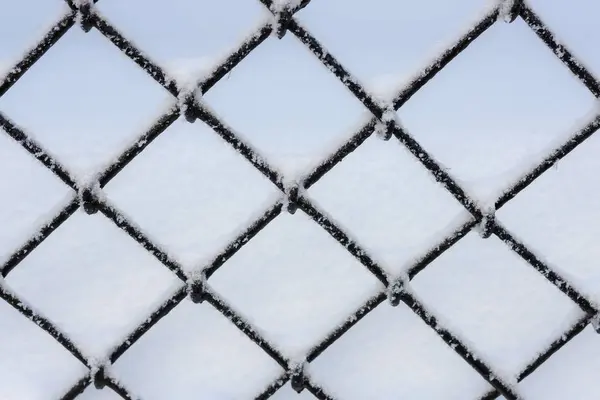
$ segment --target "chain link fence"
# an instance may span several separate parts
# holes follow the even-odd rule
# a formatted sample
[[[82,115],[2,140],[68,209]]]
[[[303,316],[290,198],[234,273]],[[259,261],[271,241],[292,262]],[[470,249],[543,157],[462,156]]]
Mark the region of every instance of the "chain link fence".
[[[1,276],[6,277],[33,251],[81,207],[88,214],[101,213],[149,252],[182,281],[181,286],[120,344],[114,348],[102,363],[87,358],[79,347],[48,319],[33,310],[14,294],[7,285],[0,284],[0,297],[51,336],[88,368],[88,373],[72,385],[61,399],[75,399],[89,386],[113,391],[125,399],[137,399],[110,371],[109,366],[115,362],[163,317],[189,296],[194,303],[202,303],[216,309],[281,366],[281,375],[254,398],[267,399],[289,381],[296,392],[308,391],[318,399],[334,399],[325,389],[312,381],[305,367],[365,316],[386,301],[397,307],[402,302],[417,315],[490,385],[489,390],[481,394],[480,399],[520,399],[519,387],[496,374],[488,363],[441,323],[412,292],[409,281],[476,227],[484,239],[494,235],[581,308],[586,314],[559,336],[517,375],[517,382],[522,381],[591,323],[598,332],[599,308],[512,235],[510,231],[494,218],[495,212],[513,199],[542,174],[592,135],[600,126],[600,114],[592,119],[587,125],[571,134],[570,138],[503,192],[491,209],[482,209],[395,118],[395,112],[449,63],[495,23],[510,23],[520,17],[553,53],[595,97],[600,97],[600,84],[555,36],[534,11],[522,0],[507,0],[500,2],[402,89],[389,104],[384,104],[367,91],[343,65],[319,43],[315,37],[295,20],[294,15],[309,4],[310,0],[281,3],[270,0],[259,0],[273,15],[273,19],[259,27],[192,90],[180,86],[159,66],[148,58],[103,17],[90,0],[65,0],[70,10],[52,26],[46,34],[8,73],[0,82],[0,96],[5,94],[65,33],[76,25],[85,31],[96,29],[178,100],[141,136],[92,182],[82,184],[57,160],[6,116],[0,113],[0,124],[5,132],[75,192],[71,201],[14,252],[0,268]],[[204,268],[188,273],[102,195],[102,189],[139,154],[181,116],[191,123],[198,120],[206,124],[279,189],[283,195]],[[384,285],[385,289],[367,301],[309,351],[302,363],[288,359],[210,287],[210,277],[259,232],[282,213],[295,214],[300,209],[334,238]],[[351,135],[346,142],[299,181],[291,184],[247,143],[240,138],[203,103],[201,97],[271,35],[281,38],[287,34],[295,35],[314,55],[373,115],[371,120]],[[311,202],[306,191],[374,133],[384,140],[398,140],[470,214],[470,218],[450,235],[432,247],[401,276],[391,276],[357,243]]]

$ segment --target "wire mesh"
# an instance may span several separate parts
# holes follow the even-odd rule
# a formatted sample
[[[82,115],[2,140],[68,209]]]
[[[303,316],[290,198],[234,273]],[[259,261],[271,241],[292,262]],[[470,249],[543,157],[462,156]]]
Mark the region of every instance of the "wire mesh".
[[[334,399],[324,388],[312,381],[305,368],[365,316],[387,300],[394,307],[403,302],[490,385],[489,390],[481,394],[480,399],[521,399],[518,387],[497,375],[486,361],[471,349],[451,330],[443,326],[410,289],[410,280],[479,225],[483,239],[494,235],[582,309],[586,314],[559,336],[517,375],[518,383],[526,378],[590,324],[598,328],[598,307],[543,261],[494,217],[494,213],[513,199],[547,170],[595,133],[600,126],[600,114],[571,135],[568,140],[549,154],[538,164],[507,188],[495,202],[493,211],[482,209],[457,182],[411,135],[394,116],[395,112],[492,25],[521,18],[568,69],[596,97],[600,97],[600,84],[562,43],[558,42],[549,28],[527,3],[517,0],[500,2],[430,64],[425,67],[387,105],[373,97],[337,59],[321,45],[317,39],[295,19],[294,15],[309,4],[310,0],[281,5],[270,0],[259,0],[273,15],[273,20],[260,26],[240,43],[233,52],[192,90],[183,88],[104,18],[91,1],[65,0],[70,10],[52,26],[45,35],[8,73],[0,83],[0,96],[4,95],[65,33],[78,24],[83,31],[97,30],[178,100],[154,121],[152,126],[91,182],[84,185],[78,183],[71,172],[7,117],[0,113],[0,127],[74,192],[71,201],[14,252],[0,268],[1,277],[6,277],[33,251],[81,207],[89,214],[101,213],[129,235],[182,281],[181,286],[110,352],[104,365],[86,358],[81,350],[48,319],[31,309],[5,285],[0,285],[0,297],[52,337],[88,368],[88,372],[70,387],[61,399],[74,399],[92,384],[98,389],[109,388],[124,399],[136,399],[106,367],[114,363],[161,319],[188,297],[195,303],[207,304],[221,313],[282,368],[281,375],[254,398],[267,399],[289,381],[293,389],[299,393],[305,390],[320,399]],[[102,195],[102,189],[181,116],[191,123],[198,119],[207,125],[279,189],[283,195],[200,271],[189,273]],[[385,289],[369,299],[308,352],[304,363],[296,363],[284,355],[209,286],[210,277],[256,235],[282,213],[294,213],[301,210],[334,238],[384,285]],[[224,122],[202,103],[201,95],[207,92],[271,35],[281,38],[288,33],[294,35],[374,116],[351,136],[347,141],[299,181],[291,185],[251,145],[240,138]],[[392,277],[356,242],[310,200],[307,191],[347,156],[377,131],[383,140],[398,140],[471,215],[450,235],[432,247],[401,276]]]

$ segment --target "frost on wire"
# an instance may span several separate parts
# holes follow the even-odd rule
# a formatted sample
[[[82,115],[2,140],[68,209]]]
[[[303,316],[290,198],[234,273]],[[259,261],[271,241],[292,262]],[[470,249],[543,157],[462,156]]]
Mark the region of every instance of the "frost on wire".
[[[307,371],[309,364],[365,316],[388,299],[391,304],[408,307],[491,386],[483,398],[521,399],[517,382],[525,378],[589,324],[598,329],[598,308],[561,276],[540,260],[505,228],[495,221],[495,212],[541,175],[547,169],[596,132],[600,124],[596,119],[579,130],[572,138],[505,192],[492,206],[482,207],[412,137],[396,118],[396,110],[498,19],[510,23],[520,16],[542,40],[591,92],[598,96],[600,85],[578,60],[562,45],[558,43],[545,25],[525,3],[519,0],[503,0],[430,64],[417,73],[407,85],[399,91],[391,104],[381,104],[308,31],[295,21],[293,14],[310,3],[304,0],[278,1],[260,0],[272,15],[271,23],[260,26],[194,87],[182,87],[107,21],[89,0],[67,0],[71,11],[58,21],[43,39],[18,61],[1,84],[2,95],[75,24],[85,31],[96,29],[170,93],[174,101],[146,132],[91,181],[78,182],[50,156],[37,152],[27,134],[18,130],[7,120],[3,120],[3,130],[74,191],[75,198],[40,229],[0,267],[4,279],[31,252],[79,208],[90,214],[101,214],[129,235],[181,280],[182,284],[102,360],[89,360],[58,327],[35,311],[9,289],[5,279],[0,280],[0,297],[54,338],[87,368],[87,373],[67,390],[63,398],[77,398],[90,384],[101,390],[111,390],[124,399],[135,398],[108,369],[121,355],[161,319],[188,297],[199,307],[212,307],[231,322],[280,366],[282,375],[254,397],[269,398],[288,381],[296,392],[307,391],[320,400],[335,398],[315,382]],[[157,244],[138,226],[103,197],[101,188],[181,116],[192,122],[198,119],[207,124],[252,165],[264,175],[282,192],[282,196],[247,228],[231,239],[231,243],[198,277],[185,274],[180,264]],[[231,307],[209,287],[210,273],[227,266],[226,261],[285,210],[292,215],[300,210],[328,233],[381,282],[384,289],[367,301],[312,349],[304,360],[289,360],[261,334],[260,330]],[[463,238],[470,229],[478,229],[483,239],[495,235],[587,313],[583,320],[558,338],[514,379],[500,376],[496,368],[483,360],[460,333],[451,332],[409,287],[409,281],[439,256]],[[203,104],[200,97],[272,34],[281,39],[286,33],[295,35],[315,56],[374,115],[369,121],[301,180],[290,183],[219,117]],[[332,219],[310,201],[309,188],[374,133],[387,140],[396,137],[435,178],[446,189],[464,206],[469,216],[466,222],[441,241],[432,244],[429,250],[410,267],[406,276],[391,278],[373,257]]]

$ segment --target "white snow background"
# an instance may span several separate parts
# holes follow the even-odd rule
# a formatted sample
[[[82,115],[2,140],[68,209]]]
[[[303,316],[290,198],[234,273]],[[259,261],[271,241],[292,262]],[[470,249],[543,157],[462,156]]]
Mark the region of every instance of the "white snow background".
[[[596,101],[519,18],[513,24],[497,23],[402,107],[397,115],[408,131],[482,203],[488,203],[599,111]],[[275,187],[201,121],[191,124],[180,118],[105,188],[106,197],[188,268],[203,266],[280,195]],[[68,168],[82,178],[101,170],[175,100],[98,32],[72,28],[0,101],[0,111],[22,127]],[[90,216],[78,211],[15,269],[3,283],[71,337],[90,356],[101,358],[181,284],[167,269],[101,214]],[[300,211],[293,215],[283,213],[209,279],[210,285],[289,357],[297,360],[382,287],[377,280],[318,225]],[[413,279],[412,288],[427,306],[503,375],[510,379],[582,314],[578,307],[495,237],[485,240],[473,231]],[[364,107],[291,33],[280,40],[270,37],[206,95],[203,101],[288,177],[301,177],[371,117]],[[306,193],[396,277],[416,259],[465,219],[465,211],[394,138],[387,143],[374,135]],[[339,399],[476,399],[490,387],[409,308],[383,303],[309,365],[310,378]],[[223,316],[206,304],[196,305],[186,299],[126,352],[110,371],[142,399],[251,399],[282,372],[280,367]],[[296,18],[369,89],[387,99],[490,7],[490,0],[315,0]],[[592,137],[498,212],[497,219],[591,299],[600,300],[600,205],[600,136]],[[131,40],[179,80],[196,80],[227,54],[268,15],[257,0],[100,0],[96,7]],[[48,335],[5,303],[0,301],[0,400],[57,399],[86,372],[84,367]],[[70,190],[5,134],[0,134],[0,256],[7,257],[71,197]],[[526,399],[597,399],[600,388],[600,338],[590,326],[517,387]],[[598,15],[600,6],[595,0],[532,0],[528,2],[593,73],[600,75]],[[0,68],[8,70],[67,8],[60,0],[0,1]],[[97,391],[92,385],[79,398],[83,400],[118,399],[110,390]],[[313,398],[308,392],[297,395],[287,383],[272,399]]]

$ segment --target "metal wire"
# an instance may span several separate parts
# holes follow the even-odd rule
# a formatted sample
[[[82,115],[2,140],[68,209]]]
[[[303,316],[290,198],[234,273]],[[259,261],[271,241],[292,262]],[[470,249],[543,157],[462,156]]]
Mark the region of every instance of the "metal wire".
[[[189,296],[193,302],[207,304],[218,311],[282,367],[282,374],[260,393],[256,394],[255,399],[267,399],[289,381],[296,392],[306,390],[319,399],[335,399],[305,373],[305,368],[365,316],[387,300],[394,306],[404,303],[429,326],[489,384],[491,388],[479,399],[495,399],[501,395],[510,400],[522,398],[516,386],[506,382],[496,374],[485,360],[466,345],[450,330],[442,325],[410,289],[410,281],[480,223],[484,238],[494,235],[582,309],[586,314],[556,339],[516,376],[521,382],[599,316],[599,309],[563,277],[547,265],[494,218],[493,214],[481,209],[449,173],[390,115],[401,107],[451,61],[503,16],[507,23],[520,17],[571,72],[595,97],[600,97],[600,84],[563,44],[559,43],[549,28],[524,1],[515,0],[502,3],[485,15],[433,62],[421,70],[394,98],[390,105],[382,104],[360,85],[357,79],[294,18],[294,14],[310,4],[310,0],[303,0],[295,8],[275,6],[271,0],[259,0],[274,16],[274,23],[265,23],[248,36],[212,73],[196,85],[200,94],[206,93],[274,32],[279,39],[289,32],[300,40],[374,116],[349,139],[294,186],[286,187],[284,178],[250,144],[245,142],[189,92],[182,89],[156,64],[106,20],[94,6],[95,1],[65,0],[69,9],[6,75],[0,83],[0,96],[4,95],[64,34],[78,24],[84,31],[97,30],[179,101],[157,118],[152,126],[98,176],[97,181],[82,188],[71,173],[6,116],[0,113],[0,125],[5,132],[73,191],[73,196],[66,206],[44,224],[0,266],[0,275],[5,278],[33,251],[81,207],[89,214],[100,212],[156,258],[182,281],[181,286],[110,352],[106,362],[113,364],[162,318]],[[282,192],[282,197],[266,210],[197,274],[189,274],[172,258],[101,194],[103,188],[160,135],[182,116],[191,122],[200,120],[209,126]],[[295,213],[299,209],[335,239],[384,285],[385,289],[369,299],[309,351],[304,364],[297,365],[287,358],[209,286],[210,277],[250,240],[283,212]],[[432,247],[408,269],[405,277],[391,277],[365,250],[312,203],[307,194],[308,189],[369,138],[381,123],[385,128],[383,139],[397,139],[471,215],[450,235]],[[108,388],[126,400],[137,398],[106,370],[109,365],[97,365],[48,319],[31,309],[4,285],[0,285],[0,297],[52,337],[89,369],[88,373],[72,385],[61,398],[74,399],[92,384],[99,389]],[[600,126],[599,114],[509,188],[495,201],[495,210],[500,209],[554,164],[594,134]]]

